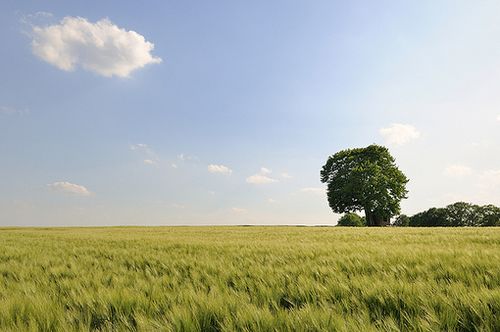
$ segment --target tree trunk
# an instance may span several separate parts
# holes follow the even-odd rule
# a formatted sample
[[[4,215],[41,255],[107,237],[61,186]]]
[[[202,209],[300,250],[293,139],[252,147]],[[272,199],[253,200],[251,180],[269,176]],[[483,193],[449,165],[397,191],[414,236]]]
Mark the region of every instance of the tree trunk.
[[[385,226],[389,225],[389,221],[388,218],[385,218],[367,209],[365,209],[365,213],[366,223],[367,226]]]

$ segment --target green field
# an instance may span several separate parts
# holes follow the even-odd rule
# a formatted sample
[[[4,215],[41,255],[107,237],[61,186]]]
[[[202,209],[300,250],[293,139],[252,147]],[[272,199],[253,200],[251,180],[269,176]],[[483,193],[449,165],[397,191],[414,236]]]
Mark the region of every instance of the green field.
[[[391,331],[405,330],[428,331],[500,331],[500,228],[361,228],[317,227],[119,227],[115,228],[88,228],[0,229],[0,331],[36,330],[47,331],[95,330],[184,331]]]

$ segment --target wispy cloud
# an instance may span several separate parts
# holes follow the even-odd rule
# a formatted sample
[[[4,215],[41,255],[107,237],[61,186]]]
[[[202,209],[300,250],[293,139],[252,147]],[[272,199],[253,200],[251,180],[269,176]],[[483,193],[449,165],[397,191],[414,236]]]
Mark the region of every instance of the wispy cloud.
[[[130,145],[130,149],[141,155],[146,158],[143,159],[143,163],[149,165],[156,165],[159,163],[160,159],[156,153],[149,145],[142,143],[137,143],[139,144],[134,144]]]
[[[81,185],[76,184],[64,181],[60,181],[62,182],[55,182],[51,184],[47,184],[49,188],[55,191],[73,194],[83,196],[89,196],[91,193],[87,188]]]
[[[184,153],[182,153],[177,156],[177,159],[183,162],[192,161],[198,160],[199,159],[195,156],[188,155]]]
[[[224,165],[209,164],[207,168],[210,173],[217,173],[221,174],[230,175],[232,172],[232,170],[228,167]]]
[[[456,177],[454,178],[464,177],[472,174],[473,172],[471,168],[467,166],[458,164],[452,164],[454,165],[450,165],[445,168],[443,174],[449,177]]]
[[[321,187],[306,187],[299,190],[304,193],[315,194],[319,195],[320,194],[325,194],[326,192],[325,188]]]
[[[413,125],[395,123],[388,127],[379,129],[380,135],[384,138],[387,144],[400,146],[405,144],[412,140],[414,140],[420,137],[420,133]]]
[[[267,174],[271,174],[272,172],[271,170],[265,167],[261,167],[260,172],[260,174],[266,175]]]
[[[149,64],[161,63],[161,58],[153,56],[151,53],[154,48],[154,44],[148,41],[141,35],[134,31],[128,31],[115,25],[108,19],[102,19],[94,23],[90,22],[85,18],[68,16],[63,18],[60,23],[46,26],[33,26],[31,34],[32,40],[32,50],[34,54],[46,62],[64,71],[72,71],[79,67],[106,77],[116,76],[121,77],[128,77],[130,73]]]
[[[139,150],[143,150],[148,151],[149,149],[148,145],[146,144],[140,143],[138,144],[134,144],[130,145],[130,149],[134,151]]]
[[[289,173],[285,172],[283,172],[282,174],[281,172],[281,177],[284,179],[291,179],[292,177]]]
[[[260,174],[256,174],[248,177],[247,176],[246,182],[250,184],[268,184],[273,183],[278,181],[265,175]]]
[[[237,207],[233,207],[231,210],[235,213],[242,214],[242,213],[246,213],[249,211],[246,209]]]
[[[269,168],[262,167],[259,172],[259,173],[252,175],[246,178],[246,182],[250,184],[254,184],[258,185],[263,184],[268,184],[276,182],[278,182],[279,181],[269,176],[272,172]]]
[[[0,106],[0,115],[25,115],[29,113],[29,110],[25,109],[21,109],[7,106]]]

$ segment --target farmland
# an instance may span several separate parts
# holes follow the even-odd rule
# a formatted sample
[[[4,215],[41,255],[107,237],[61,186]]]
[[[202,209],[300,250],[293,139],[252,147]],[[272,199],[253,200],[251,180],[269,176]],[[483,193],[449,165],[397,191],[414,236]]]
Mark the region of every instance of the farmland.
[[[34,330],[51,331],[61,330],[216,331],[377,331],[415,330],[420,331],[496,331],[500,330],[500,228],[368,228],[309,227],[109,227],[99,228],[0,228],[0,331]]]

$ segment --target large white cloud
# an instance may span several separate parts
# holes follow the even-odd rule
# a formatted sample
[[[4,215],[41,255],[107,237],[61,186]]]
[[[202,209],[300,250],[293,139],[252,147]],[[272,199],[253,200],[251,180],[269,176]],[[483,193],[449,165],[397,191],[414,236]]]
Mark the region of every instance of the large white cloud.
[[[89,196],[91,193],[87,188],[81,185],[75,184],[69,182],[63,181],[59,182],[55,182],[51,184],[48,185],[48,187],[56,191],[74,194],[77,195],[85,196]]]
[[[229,167],[222,165],[209,164],[207,168],[210,173],[216,173],[229,175],[233,172],[232,171]]]
[[[395,123],[388,127],[379,129],[379,132],[385,140],[387,144],[394,145],[402,145],[412,140],[416,139],[420,137],[420,133],[413,125]]]
[[[143,36],[134,31],[128,31],[115,25],[108,19],[102,19],[94,23],[80,17],[65,17],[59,24],[44,26],[34,26],[32,32],[32,51],[38,57],[62,70],[71,71],[80,66],[85,69],[107,77],[115,76],[126,77],[133,71],[146,65],[161,62],[160,57],[155,57],[150,53],[154,48],[154,44],[145,40]]]

